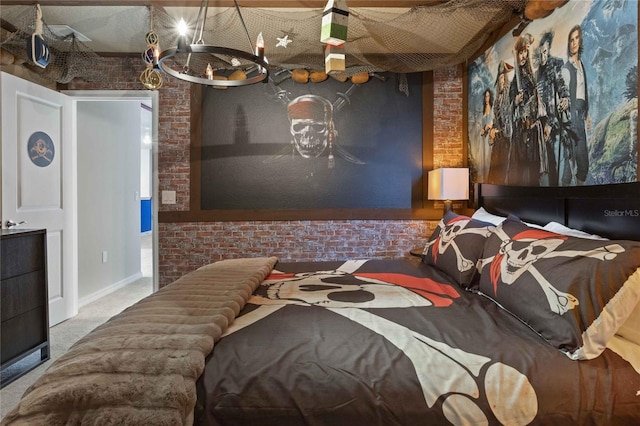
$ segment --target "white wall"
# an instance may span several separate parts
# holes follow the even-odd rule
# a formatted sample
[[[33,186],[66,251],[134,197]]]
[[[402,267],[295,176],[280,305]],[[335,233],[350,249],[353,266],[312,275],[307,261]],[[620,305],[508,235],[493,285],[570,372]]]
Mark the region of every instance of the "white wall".
[[[140,236],[140,136],[141,132],[140,101],[119,101],[79,101],[77,111],[78,177],[78,298],[80,306],[133,281],[141,276]],[[106,252],[106,262],[103,262],[103,252]]]
[[[150,199],[152,196],[152,179],[153,181],[152,166],[153,118],[152,113],[149,105],[145,108],[141,107],[140,118],[141,116],[141,160],[140,195],[142,199]]]

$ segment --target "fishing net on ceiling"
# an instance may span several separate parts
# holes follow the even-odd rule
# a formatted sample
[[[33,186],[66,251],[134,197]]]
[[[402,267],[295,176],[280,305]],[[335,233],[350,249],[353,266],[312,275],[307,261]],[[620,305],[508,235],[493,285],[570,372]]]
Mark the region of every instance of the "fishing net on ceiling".
[[[491,35],[514,17],[521,14],[528,0],[451,0],[430,5],[409,8],[349,8],[348,39],[344,46],[346,58],[346,74],[350,76],[363,72],[385,72],[406,73],[427,71],[462,63],[479,49]],[[235,7],[211,7],[201,39],[207,44],[251,51],[259,32],[264,36],[266,57],[271,65],[287,70],[302,68],[309,70],[324,70],[324,44],[319,41],[323,9],[246,8],[241,6],[240,10],[249,33],[249,40]],[[105,79],[99,56],[72,35],[60,38],[47,27],[45,15],[42,34],[51,49],[51,61],[44,70],[30,63],[26,50],[26,41],[35,30],[36,8],[32,5],[3,8],[2,15],[3,27],[0,47],[15,56],[15,63],[22,63],[52,82],[67,83],[76,78],[99,82]],[[139,48],[129,54],[140,55],[148,46],[143,35],[151,29],[157,34],[161,51],[177,44],[176,18],[171,7],[147,7],[133,8],[145,24],[136,29],[139,33]],[[233,57],[192,55],[189,64],[190,72],[203,75],[208,64],[217,70],[232,68]],[[187,55],[178,55],[174,58],[179,68],[187,59]],[[195,20],[198,8],[190,7],[192,14],[191,19]],[[6,30],[7,21],[15,28]],[[128,29],[122,29],[122,34],[129,34]]]
[[[498,30],[513,17],[521,14],[528,0],[451,0],[437,4],[400,9],[349,8],[348,39],[344,46],[347,76],[363,72],[376,72],[387,71],[399,73],[423,72],[462,63],[480,48],[493,31]],[[206,44],[229,47],[251,52],[259,31],[265,39],[265,54],[270,64],[283,69],[305,68],[311,70],[325,70],[324,44],[319,41],[323,9],[287,10],[275,9],[239,8],[249,33],[248,39],[236,8],[210,8],[201,40]],[[177,45],[176,19],[161,9],[152,9],[152,25],[158,36],[161,50]],[[185,53],[174,58],[181,65],[188,61],[190,71],[201,76],[209,63],[215,69],[229,68],[230,57],[194,54],[189,59]]]
[[[75,77],[80,77],[87,81],[100,82],[106,79],[99,65],[101,57],[90,49],[72,33],[65,36],[55,35],[42,17],[42,29],[40,34],[48,46],[50,52],[48,64],[43,68],[35,64],[31,59],[31,55],[27,51],[27,44],[36,30],[37,14],[37,9],[35,5],[3,8],[2,13],[3,27],[1,31],[0,46],[2,50],[2,64],[8,65],[12,64],[25,66],[46,80],[64,84],[71,82]]]

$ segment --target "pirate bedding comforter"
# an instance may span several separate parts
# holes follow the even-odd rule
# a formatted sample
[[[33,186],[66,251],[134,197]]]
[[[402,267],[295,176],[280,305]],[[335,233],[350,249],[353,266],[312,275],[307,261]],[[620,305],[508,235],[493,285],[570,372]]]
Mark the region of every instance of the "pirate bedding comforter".
[[[629,241],[586,240],[532,228],[512,217],[497,227],[450,213],[427,243],[422,261],[405,259],[309,263],[277,263],[211,353],[199,382],[195,422],[204,425],[385,425],[444,424],[467,425],[588,424],[611,425],[640,424],[640,244]]]

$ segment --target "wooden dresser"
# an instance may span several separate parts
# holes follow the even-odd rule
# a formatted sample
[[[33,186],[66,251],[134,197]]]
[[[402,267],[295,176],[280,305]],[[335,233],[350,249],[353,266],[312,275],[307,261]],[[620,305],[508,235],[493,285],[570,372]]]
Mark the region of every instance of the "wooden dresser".
[[[0,387],[3,387],[48,359],[50,355],[49,348],[48,301],[46,248],[46,230],[8,230],[2,229],[0,255],[1,260],[0,271],[0,362],[1,376]]]

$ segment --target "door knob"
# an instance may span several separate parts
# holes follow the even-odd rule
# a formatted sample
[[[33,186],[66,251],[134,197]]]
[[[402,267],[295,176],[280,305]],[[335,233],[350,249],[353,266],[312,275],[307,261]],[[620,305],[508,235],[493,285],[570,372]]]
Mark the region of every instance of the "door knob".
[[[26,223],[26,221],[21,221],[17,223],[15,221],[8,219],[5,223],[6,227],[9,229],[13,228]]]

